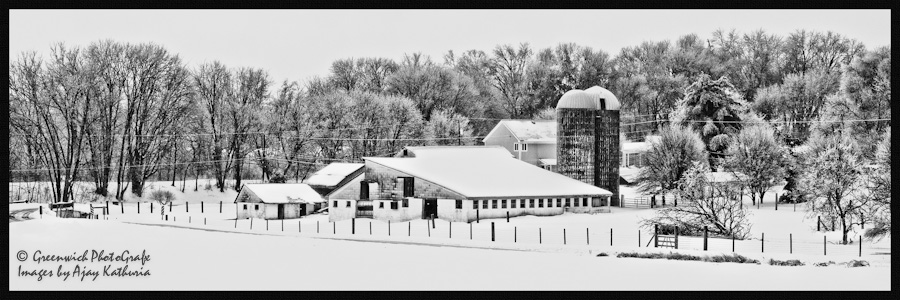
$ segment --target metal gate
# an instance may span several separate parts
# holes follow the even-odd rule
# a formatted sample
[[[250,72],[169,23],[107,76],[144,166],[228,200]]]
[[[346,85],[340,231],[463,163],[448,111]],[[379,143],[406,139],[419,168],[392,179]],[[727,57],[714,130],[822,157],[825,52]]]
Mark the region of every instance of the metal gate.
[[[651,199],[648,197],[633,197],[631,198],[625,197],[621,203],[621,207],[636,208],[651,208]]]

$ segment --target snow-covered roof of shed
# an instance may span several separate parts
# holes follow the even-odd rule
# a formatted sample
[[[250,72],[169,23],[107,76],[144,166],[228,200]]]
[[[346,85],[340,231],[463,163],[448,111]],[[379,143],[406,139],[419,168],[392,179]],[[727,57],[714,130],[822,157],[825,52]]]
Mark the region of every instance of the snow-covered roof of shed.
[[[540,165],[549,166],[553,166],[557,165],[557,159],[553,158],[554,159],[539,159],[539,162],[542,164]]]
[[[362,163],[332,163],[317,171],[303,182],[310,185],[332,187],[338,184],[347,177],[366,165]]]
[[[747,178],[747,176],[741,173],[737,172],[717,171],[706,173],[706,178],[707,182],[717,183],[738,181]]]
[[[651,148],[652,144],[649,142],[623,142],[621,145],[623,153],[640,153],[645,152]]]
[[[326,201],[320,195],[307,184],[301,183],[290,184],[286,183],[269,183],[265,184],[244,184],[239,195],[236,198],[235,202],[241,198],[241,194],[249,191],[255,195],[264,203],[298,203],[302,202],[311,203],[317,203]]]
[[[375,157],[364,157],[368,162],[379,164],[442,186],[470,198],[503,198],[553,196],[590,196],[611,195],[611,192],[532,165],[516,159],[504,148],[498,147],[421,147],[414,157],[397,157],[393,158]]]

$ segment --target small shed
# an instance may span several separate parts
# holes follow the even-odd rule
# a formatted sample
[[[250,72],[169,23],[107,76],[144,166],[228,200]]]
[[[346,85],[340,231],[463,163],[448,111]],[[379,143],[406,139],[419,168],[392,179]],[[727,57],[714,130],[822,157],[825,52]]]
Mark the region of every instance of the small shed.
[[[267,183],[269,184],[245,184],[235,199],[238,219],[254,218],[265,219],[283,219],[298,218],[314,211],[316,205],[324,202],[323,198],[307,184]]]

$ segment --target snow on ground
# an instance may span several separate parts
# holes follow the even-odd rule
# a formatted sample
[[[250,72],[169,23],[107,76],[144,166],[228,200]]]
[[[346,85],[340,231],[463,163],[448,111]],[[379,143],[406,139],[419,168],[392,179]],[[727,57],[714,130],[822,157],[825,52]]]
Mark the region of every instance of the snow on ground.
[[[443,246],[439,247],[404,244],[415,240],[384,243],[360,242],[296,236],[267,235],[263,232],[244,234],[131,224],[102,220],[45,219],[10,223],[10,290],[104,289],[221,290],[271,289],[276,290],[345,290],[349,289],[398,290],[701,290],[890,290],[890,267],[798,267],[637,259],[594,256],[600,251],[615,250],[598,247],[556,252],[549,246],[540,251],[513,251]],[[64,281],[57,277],[46,277],[39,281],[34,277],[18,276],[20,266],[25,270],[46,268],[72,270],[77,265],[102,273],[103,265],[124,266],[123,262],[34,262],[31,256],[37,249],[46,254],[65,255],[86,250],[146,252],[151,258],[143,266],[138,262],[128,263],[129,270],[150,270],[150,275],[142,277],[109,277],[101,275],[94,281],[90,275],[83,282],[74,277]],[[25,262],[16,259],[19,250],[27,252]],[[480,246],[491,242],[474,242],[473,246]],[[834,278],[841,278],[841,284],[835,284]]]

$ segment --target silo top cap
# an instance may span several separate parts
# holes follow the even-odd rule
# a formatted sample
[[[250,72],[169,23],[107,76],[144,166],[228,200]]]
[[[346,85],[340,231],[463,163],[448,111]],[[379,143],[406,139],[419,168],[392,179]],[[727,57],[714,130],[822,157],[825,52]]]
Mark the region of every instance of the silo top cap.
[[[619,110],[621,105],[616,96],[606,89],[598,86],[594,86],[585,90],[574,89],[567,92],[559,99],[556,109],[564,108],[587,109],[600,110],[601,106],[600,102],[603,101],[606,110]]]

